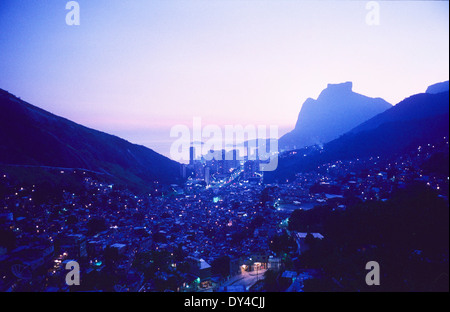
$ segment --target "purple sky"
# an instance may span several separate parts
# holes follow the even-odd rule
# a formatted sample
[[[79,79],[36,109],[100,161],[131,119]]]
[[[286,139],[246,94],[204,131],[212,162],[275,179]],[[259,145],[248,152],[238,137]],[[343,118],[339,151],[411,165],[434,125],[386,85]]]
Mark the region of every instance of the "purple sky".
[[[39,107],[87,126],[120,136],[134,143],[142,144],[168,156],[170,127],[177,124],[192,125],[193,116],[201,117],[204,124],[233,125],[278,125],[280,135],[293,128],[302,104],[309,97],[316,98],[328,83],[353,81],[354,91],[372,97],[381,97],[394,105],[409,95],[425,91],[428,85],[449,79],[449,1],[380,1],[380,25],[372,26],[366,25],[366,1],[318,1],[204,0],[200,1],[150,0],[80,0],[81,26],[66,26],[66,0],[2,0],[0,6],[0,87]]]

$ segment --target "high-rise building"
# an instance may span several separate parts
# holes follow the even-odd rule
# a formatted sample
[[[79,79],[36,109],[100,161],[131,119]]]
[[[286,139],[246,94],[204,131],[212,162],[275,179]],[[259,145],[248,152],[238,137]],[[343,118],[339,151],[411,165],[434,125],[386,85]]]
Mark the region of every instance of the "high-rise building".
[[[180,174],[183,179],[186,178],[186,166],[185,164],[181,164],[180,167]]]
[[[190,155],[189,164],[192,165],[194,164],[195,154],[195,147],[191,146],[190,149]]]

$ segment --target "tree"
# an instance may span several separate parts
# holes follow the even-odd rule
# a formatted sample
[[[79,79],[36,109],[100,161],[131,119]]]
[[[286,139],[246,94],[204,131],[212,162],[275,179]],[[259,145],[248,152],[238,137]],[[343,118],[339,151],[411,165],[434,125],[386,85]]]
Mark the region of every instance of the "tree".
[[[274,271],[269,269],[264,274],[264,278],[263,282],[264,284],[263,289],[267,292],[278,292],[280,287],[279,288],[278,279],[278,273]]]
[[[269,249],[278,254],[282,253],[286,253],[290,251],[290,249],[295,248],[296,244],[293,238],[289,236],[286,232],[284,232],[280,235],[274,235],[271,240],[269,244]]]
[[[13,231],[9,229],[0,229],[0,246],[4,247],[5,248],[9,251],[10,251],[15,248],[16,244],[16,237]]]
[[[215,275],[220,275],[223,277],[229,276],[230,274],[230,258],[227,256],[223,256],[214,260],[211,265],[212,267],[212,273]]]
[[[105,219],[100,217],[93,217],[95,218],[91,218],[87,223],[87,226],[88,232],[90,235],[94,235],[107,229],[107,227]]]
[[[323,280],[314,280],[306,283],[305,289],[331,291],[336,289],[346,291],[370,291],[375,290],[364,284],[364,270],[355,268],[363,268],[367,262],[376,259],[382,267],[382,283],[376,290],[381,291],[448,291],[448,284],[440,283],[442,274],[448,274],[449,218],[448,199],[438,197],[437,193],[424,185],[413,184],[394,193],[390,199],[384,202],[376,201],[369,201],[349,207],[344,211],[330,212],[324,227],[324,234],[327,239],[315,241],[312,248],[301,255],[299,260],[304,267],[319,269],[323,272]]]
[[[255,229],[262,226],[264,224],[265,220],[261,215],[256,215],[252,220],[250,224],[250,228]]]
[[[266,189],[265,187],[261,193],[260,198],[260,202],[262,206],[265,206],[268,201],[270,200],[270,196],[269,194],[270,188],[266,187]]]
[[[73,215],[68,216],[68,218],[66,220],[66,224],[69,226],[74,226],[78,221],[78,220],[77,216],[72,214]]]

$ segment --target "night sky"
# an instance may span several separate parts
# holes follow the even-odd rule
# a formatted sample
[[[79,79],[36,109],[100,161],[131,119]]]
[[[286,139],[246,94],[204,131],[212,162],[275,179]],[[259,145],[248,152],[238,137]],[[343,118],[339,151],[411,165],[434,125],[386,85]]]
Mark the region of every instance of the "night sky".
[[[353,91],[372,97],[381,97],[394,105],[409,95],[426,91],[427,85],[449,79],[449,1],[380,1],[380,24],[371,26],[366,23],[367,1],[224,1],[156,1],[80,0],[80,26],[68,26],[65,21],[68,11],[64,0],[33,1],[25,0],[3,0],[0,5],[0,87],[39,107],[87,126],[120,136],[132,142],[145,145],[168,156],[169,129],[176,124],[192,125],[193,116],[201,117],[205,124],[278,125],[280,136],[293,128],[302,104],[309,97],[316,98],[328,83],[353,82]]]

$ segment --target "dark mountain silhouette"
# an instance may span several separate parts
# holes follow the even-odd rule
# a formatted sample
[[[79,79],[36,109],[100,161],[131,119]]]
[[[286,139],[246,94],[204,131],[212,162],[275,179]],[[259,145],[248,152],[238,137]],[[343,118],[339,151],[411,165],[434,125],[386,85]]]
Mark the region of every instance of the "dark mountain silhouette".
[[[434,94],[422,93],[424,94],[418,94],[407,98],[390,109],[364,122],[349,132],[354,134],[359,132],[372,130],[377,128],[384,124],[391,123],[412,121],[430,118],[448,113],[449,109],[448,104],[444,105],[443,99],[447,96],[444,94],[436,94],[436,96],[430,96]],[[446,92],[448,98],[448,91],[447,93]]]
[[[162,183],[173,183],[177,181],[180,171],[179,164],[143,146],[132,144],[118,137],[85,127],[50,113],[23,101],[11,94],[0,89],[0,164],[34,166],[43,166],[69,168],[80,168],[102,173],[111,177],[115,180],[131,186],[146,185],[153,181],[158,181]]]
[[[308,98],[303,105],[299,115],[297,123],[294,130],[281,137],[279,143],[280,150],[289,150],[311,145],[317,144],[321,145],[337,138],[363,122],[380,113],[392,107],[392,105],[380,98],[372,98],[356,93],[352,91],[352,81],[340,84],[329,84],[327,88],[321,92],[317,100]]]
[[[426,93],[431,94],[435,94],[449,91],[449,81],[447,81],[438,83],[432,85],[427,88]]]
[[[449,91],[436,94],[417,94],[405,99],[390,109],[370,119],[338,138],[324,145],[322,150],[311,148],[306,148],[291,156],[284,155],[279,158],[279,164],[276,171],[265,173],[266,182],[281,181],[292,178],[296,172],[313,169],[317,165],[337,160],[346,160],[372,156],[389,157],[406,152],[423,144],[432,144],[449,136]]]

